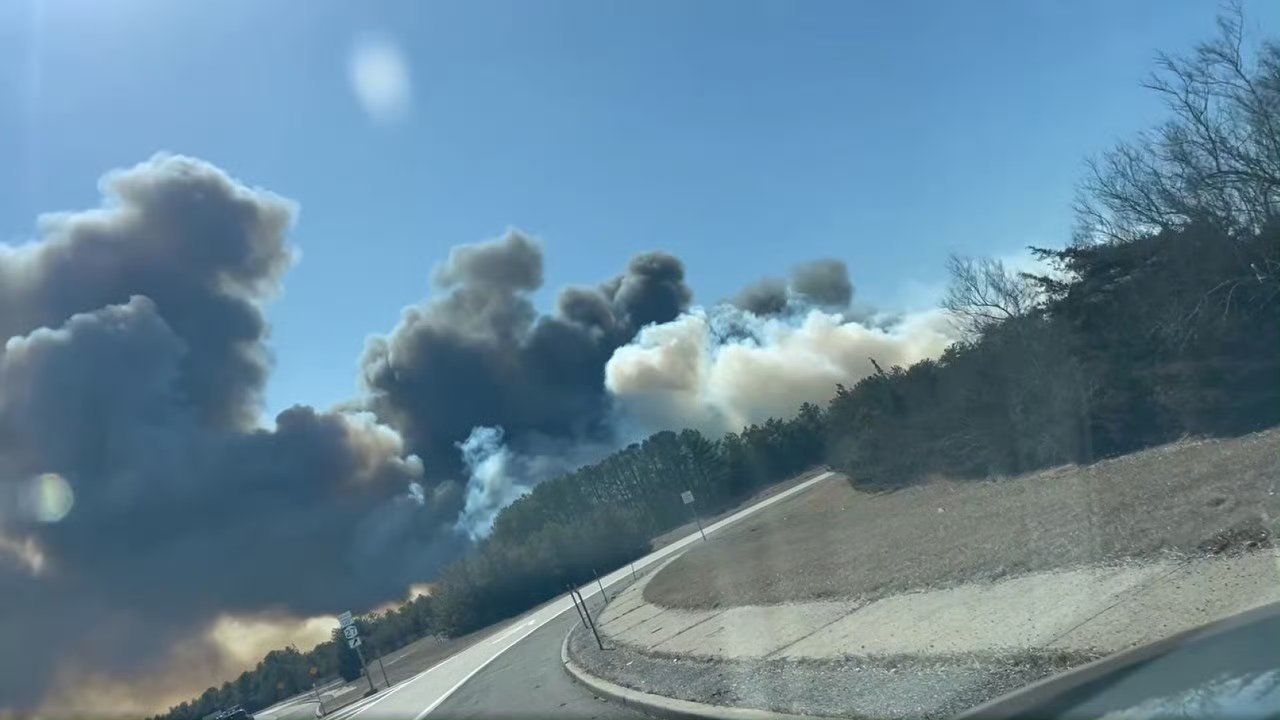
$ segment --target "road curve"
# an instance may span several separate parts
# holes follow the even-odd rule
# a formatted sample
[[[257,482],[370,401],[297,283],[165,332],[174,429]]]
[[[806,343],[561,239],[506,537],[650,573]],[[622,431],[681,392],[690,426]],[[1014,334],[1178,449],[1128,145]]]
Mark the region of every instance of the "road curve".
[[[649,717],[636,710],[594,694],[589,688],[575,682],[560,664],[560,652],[564,637],[578,621],[576,614],[566,613],[538,629],[475,675],[434,710],[432,715],[453,720],[487,720],[491,718],[527,717],[532,718],[570,718],[576,720],[594,720],[620,718],[628,720],[641,720]]]
[[[490,636],[410,678],[328,716],[332,720],[380,720],[387,718],[420,720],[439,710],[450,715],[527,715],[544,701],[555,701],[545,710],[552,715],[568,714],[590,716],[595,713],[582,712],[581,695],[558,697],[537,698],[541,688],[511,687],[507,693],[490,691],[499,682],[507,682],[505,668],[520,668],[511,674],[511,682],[546,685],[550,678],[532,671],[538,663],[562,675],[559,656],[560,641],[577,617],[567,596],[562,596],[511,621]],[[775,503],[800,493],[833,476],[833,472],[823,472],[815,477],[752,505],[704,528],[708,536]],[[701,539],[696,532],[633,562],[635,569],[640,570],[682,551]],[[495,669],[503,672],[487,674],[476,682],[483,682],[489,692],[460,692],[471,681],[502,656],[535,633],[539,633],[535,641]],[[631,579],[631,567],[624,567],[602,578],[605,589]],[[600,599],[596,583],[580,587],[580,592],[594,607]],[[603,705],[609,716],[618,715],[624,708]],[[457,693],[457,701],[444,706]],[[543,642],[553,636],[554,642]]]

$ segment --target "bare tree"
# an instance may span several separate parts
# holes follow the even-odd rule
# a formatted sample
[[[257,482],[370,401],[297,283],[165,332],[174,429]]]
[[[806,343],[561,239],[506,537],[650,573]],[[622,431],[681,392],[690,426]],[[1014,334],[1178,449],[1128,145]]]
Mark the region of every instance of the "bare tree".
[[[979,334],[991,326],[1026,314],[1036,307],[1042,296],[1036,284],[1023,274],[1008,270],[1000,260],[989,258],[974,258],[951,254],[947,261],[950,282],[942,303],[943,307],[952,313],[959,327],[968,333]]]
[[[1280,203],[1280,47],[1274,42],[1263,43],[1250,62],[1244,49],[1243,14],[1237,3],[1218,18],[1219,37],[1199,46],[1188,57],[1157,56],[1158,69],[1144,84],[1163,98],[1173,118],[1129,143],[1122,143],[1092,162],[1077,205],[1082,223],[1079,242],[1122,241],[1164,230],[1183,230],[1195,223],[1208,223],[1233,235],[1240,231],[1257,231],[1276,219]]]
[[[1164,232],[1185,237],[1194,226],[1197,236],[1218,238],[1213,249],[1201,248],[1229,260],[1235,269],[1187,310],[1177,325],[1184,327],[1206,308],[1220,307],[1223,314],[1230,312],[1246,287],[1260,291],[1252,307],[1267,306],[1280,298],[1280,244],[1271,239],[1280,233],[1280,44],[1270,40],[1260,44],[1255,52],[1246,52],[1242,9],[1236,3],[1218,18],[1218,38],[1200,45],[1186,57],[1159,55],[1157,70],[1144,85],[1159,95],[1173,114],[1170,120],[1130,142],[1120,144],[1093,162],[1076,204],[1081,219],[1077,243],[1127,242]]]

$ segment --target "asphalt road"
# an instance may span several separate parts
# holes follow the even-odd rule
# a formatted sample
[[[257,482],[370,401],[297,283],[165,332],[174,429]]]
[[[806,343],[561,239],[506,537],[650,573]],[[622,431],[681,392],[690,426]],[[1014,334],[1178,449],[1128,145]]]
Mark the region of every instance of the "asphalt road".
[[[572,716],[581,717],[625,715],[628,709],[593,699],[590,693],[570,681],[560,663],[560,644],[577,616],[568,597],[563,596],[512,621],[488,637],[412,677],[328,716],[332,720],[421,720],[429,715],[443,717]],[[708,535],[833,476],[826,472],[705,527]],[[701,539],[696,532],[634,562],[635,569],[643,569],[687,548]],[[622,568],[601,579],[606,588],[631,580],[631,568]],[[598,587],[593,583],[579,590],[593,607],[600,602]]]
[[[564,614],[531,634],[473,677],[436,708],[430,716],[463,720],[518,717],[594,719],[601,718],[647,718],[642,713],[592,694],[590,690],[572,680],[560,664],[561,642],[577,620],[576,614]]]

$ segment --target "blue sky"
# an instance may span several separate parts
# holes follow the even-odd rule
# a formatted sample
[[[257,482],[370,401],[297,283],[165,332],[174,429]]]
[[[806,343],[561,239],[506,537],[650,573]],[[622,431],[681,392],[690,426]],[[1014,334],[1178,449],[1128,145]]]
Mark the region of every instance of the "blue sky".
[[[430,269],[452,245],[486,239],[514,225],[544,239],[548,283],[537,300],[547,308],[560,284],[603,281],[640,250],[665,249],[684,259],[699,302],[724,298],[747,282],[812,257],[833,256],[848,261],[860,300],[891,309],[915,303],[942,281],[945,253],[1008,254],[1027,244],[1059,245],[1069,237],[1072,195],[1085,157],[1163,117],[1152,95],[1138,88],[1157,50],[1180,51],[1213,34],[1214,3],[1165,1],[769,2],[694,0],[630,2],[348,2],[280,0],[9,0],[0,6],[0,240],[30,240],[39,212],[95,206],[100,174],[165,150],[205,157],[243,180],[295,199],[302,210],[293,238],[304,255],[269,311],[278,366],[267,391],[270,411],[301,401],[325,406],[354,393],[356,360],[367,334],[390,330],[403,306],[426,296]],[[406,58],[411,99],[399,118],[381,120],[365,111],[352,90],[348,66],[353,48],[372,35],[393,42]],[[1253,37],[1280,28],[1280,5],[1249,1],[1245,10]]]

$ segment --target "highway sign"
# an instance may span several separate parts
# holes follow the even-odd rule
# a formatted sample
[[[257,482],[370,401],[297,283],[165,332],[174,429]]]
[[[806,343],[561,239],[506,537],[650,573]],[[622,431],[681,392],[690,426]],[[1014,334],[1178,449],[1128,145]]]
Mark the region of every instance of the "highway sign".
[[[353,625],[353,617],[351,611],[346,611],[338,616],[340,627],[344,628]]]
[[[695,500],[693,493],[689,490],[681,492],[681,498],[684,505],[690,506],[691,514],[693,515],[698,527],[699,532],[703,540],[706,541],[706,536],[697,513],[697,509],[692,507]]]
[[[350,625],[343,628],[343,634],[346,639],[350,640],[358,637],[358,631],[357,627],[353,625]]]
[[[361,638],[357,636],[352,638],[347,641],[349,648],[355,649],[359,647],[362,643]]]

